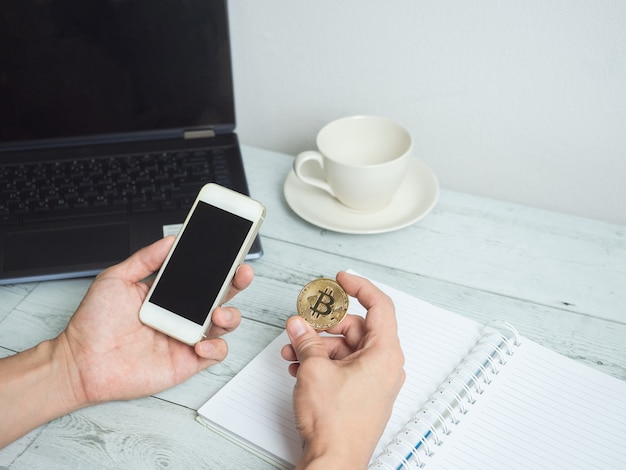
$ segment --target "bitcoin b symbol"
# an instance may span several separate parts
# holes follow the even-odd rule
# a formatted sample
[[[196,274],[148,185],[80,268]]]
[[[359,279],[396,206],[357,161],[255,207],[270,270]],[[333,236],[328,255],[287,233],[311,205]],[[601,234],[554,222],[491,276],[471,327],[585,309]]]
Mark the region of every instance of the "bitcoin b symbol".
[[[318,291],[319,295],[318,295],[315,303],[311,308],[313,318],[318,318],[322,315],[327,315],[331,314],[333,310],[332,307],[335,301],[332,295],[333,293],[332,289],[327,288],[323,291]]]

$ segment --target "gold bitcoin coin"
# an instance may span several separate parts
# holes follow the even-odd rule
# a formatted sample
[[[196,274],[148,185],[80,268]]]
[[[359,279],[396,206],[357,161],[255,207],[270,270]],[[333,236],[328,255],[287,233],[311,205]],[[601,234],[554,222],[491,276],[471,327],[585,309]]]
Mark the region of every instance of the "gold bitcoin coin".
[[[343,289],[336,281],[326,278],[320,278],[312,281],[305,285],[298,296],[297,303],[297,313],[303,318],[316,330],[326,330],[339,324],[346,316],[349,304],[349,297]]]

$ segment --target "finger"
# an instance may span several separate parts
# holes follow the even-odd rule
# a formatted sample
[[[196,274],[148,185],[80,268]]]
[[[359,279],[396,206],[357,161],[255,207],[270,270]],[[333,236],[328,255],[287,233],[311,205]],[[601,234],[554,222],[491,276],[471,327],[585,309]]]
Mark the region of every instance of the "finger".
[[[238,267],[225,300],[226,303],[231,299],[237,294],[247,288],[251,283],[254,277],[254,272],[252,266],[245,264],[238,266]]]
[[[132,282],[138,282],[153,274],[160,268],[173,244],[175,237],[169,236],[157,241],[141,249],[122,262],[102,272],[99,277],[104,278],[111,276],[120,277],[125,280]]]
[[[300,367],[300,364],[297,362],[292,362],[287,368],[287,370],[292,377],[298,377],[298,367]]]
[[[285,360],[291,362],[288,366],[288,372],[292,377],[297,378],[297,374],[300,364],[295,350],[292,344],[286,344],[281,349],[281,357]]]
[[[300,364],[295,362],[290,364],[289,363],[288,370],[289,373],[292,377],[297,378],[297,374],[298,370]]]
[[[338,325],[327,330],[328,333],[335,335],[342,335],[349,346],[354,349],[358,348],[359,345],[367,331],[364,318],[358,315],[353,315],[349,314]]]
[[[194,347],[196,354],[200,357],[209,361],[204,361],[203,368],[205,368],[210,365],[223,361],[227,355],[228,351],[227,343],[223,339],[217,338],[209,339],[198,342]]]
[[[349,295],[356,297],[359,302],[368,312],[366,317],[365,324],[368,331],[377,331],[385,335],[397,335],[397,326],[395,314],[395,308],[391,298],[379,289],[367,279],[351,274],[344,272],[337,273],[337,281]]]
[[[211,325],[207,333],[207,337],[210,338],[218,337],[235,330],[241,324],[241,313],[236,307],[218,307],[213,312],[211,320]]]
[[[321,338],[315,330],[299,316],[292,316],[287,321],[286,329],[298,361],[302,362],[312,357],[323,357],[328,358],[326,348]]]
[[[292,362],[297,361],[297,357],[296,353],[291,344],[285,344],[281,349],[281,356],[284,360]]]

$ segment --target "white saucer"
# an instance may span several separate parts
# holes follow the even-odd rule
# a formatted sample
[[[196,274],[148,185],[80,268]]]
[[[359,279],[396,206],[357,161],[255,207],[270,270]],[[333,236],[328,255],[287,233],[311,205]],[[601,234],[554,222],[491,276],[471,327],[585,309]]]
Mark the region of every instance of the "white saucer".
[[[429,167],[418,159],[413,159],[410,169],[394,198],[388,206],[381,210],[373,212],[363,212],[352,210],[341,204],[334,198],[324,191],[304,183],[291,170],[285,181],[283,190],[287,202],[294,212],[307,221],[319,227],[338,232],[354,234],[367,234],[382,233],[397,230],[413,224],[428,214],[434,206],[438,198],[439,192],[439,186],[437,178]]]

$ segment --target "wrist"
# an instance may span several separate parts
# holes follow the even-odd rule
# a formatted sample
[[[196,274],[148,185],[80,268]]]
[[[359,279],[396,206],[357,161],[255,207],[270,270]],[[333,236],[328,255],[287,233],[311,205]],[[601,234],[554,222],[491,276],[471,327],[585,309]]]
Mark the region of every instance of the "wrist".
[[[366,449],[359,448],[361,446],[354,447],[345,439],[317,439],[310,442],[305,442],[303,449],[303,455],[295,470],[326,470],[330,468],[340,468],[346,470],[362,470],[366,468],[369,461],[370,456]]]
[[[0,448],[37,427],[85,405],[75,394],[75,380],[71,379],[71,370],[68,366],[67,356],[57,339],[44,341],[33,348],[0,360],[0,374],[3,378],[3,383],[0,389],[0,402],[12,404],[0,410],[0,420],[3,424],[0,430]]]
[[[50,364],[54,373],[54,379],[53,386],[56,390],[61,403],[57,405],[65,409],[65,414],[87,406],[90,404],[84,390],[82,379],[70,347],[64,332],[56,338],[48,341],[50,349]]]
[[[340,449],[334,449],[329,446],[323,446],[312,444],[305,444],[302,457],[295,470],[325,470],[329,468],[339,468],[346,469],[357,468],[350,465],[355,465],[342,453]]]

